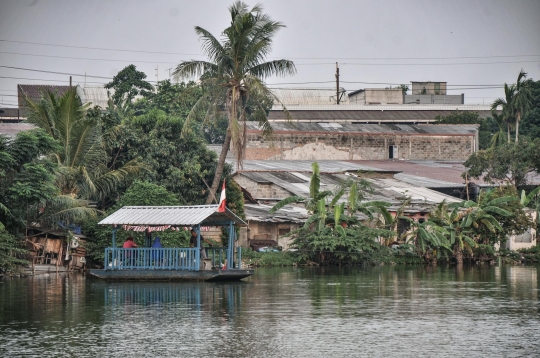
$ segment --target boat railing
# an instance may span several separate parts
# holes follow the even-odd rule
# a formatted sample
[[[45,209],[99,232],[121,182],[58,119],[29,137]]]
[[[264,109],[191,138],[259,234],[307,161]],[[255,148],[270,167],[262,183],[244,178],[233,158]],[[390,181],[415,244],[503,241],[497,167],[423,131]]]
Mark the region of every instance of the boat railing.
[[[197,262],[196,258],[198,249],[194,248],[106,248],[105,253],[104,264],[105,270],[129,270],[140,269],[163,270],[189,270],[198,271]],[[227,260],[228,247],[205,247],[207,258],[211,260],[211,266],[213,269],[234,268],[241,268],[241,247],[237,247],[235,251],[233,262],[228,265]]]
[[[106,248],[105,253],[104,264],[105,270],[129,270],[140,269],[163,270],[191,270],[198,271],[196,256],[198,251],[196,248]]]
[[[207,258],[212,260],[212,268],[223,268],[227,263],[227,255],[228,247],[205,247]],[[235,248],[236,253],[233,256],[233,261],[230,266],[227,266],[227,268],[241,268],[241,265],[238,264],[242,262],[241,258],[242,256],[241,250],[243,249],[240,247]]]

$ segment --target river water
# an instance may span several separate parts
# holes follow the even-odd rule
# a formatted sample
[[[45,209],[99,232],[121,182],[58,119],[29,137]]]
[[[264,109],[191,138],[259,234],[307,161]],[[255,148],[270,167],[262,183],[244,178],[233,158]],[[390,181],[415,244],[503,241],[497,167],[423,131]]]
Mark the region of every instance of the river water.
[[[5,279],[0,285],[0,357],[310,357],[379,357],[413,356],[522,357],[540,356],[540,317],[539,310],[540,266],[510,266],[455,269],[451,267],[416,267],[382,266],[370,268],[287,268],[257,269],[255,275],[243,282],[229,283],[190,283],[168,282],[153,283],[107,282],[87,278],[78,274],[55,275],[44,277]]]

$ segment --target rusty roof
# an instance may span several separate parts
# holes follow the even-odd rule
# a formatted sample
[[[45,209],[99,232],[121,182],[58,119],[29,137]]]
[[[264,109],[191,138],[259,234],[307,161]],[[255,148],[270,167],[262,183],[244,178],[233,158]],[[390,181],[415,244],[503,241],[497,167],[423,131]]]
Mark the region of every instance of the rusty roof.
[[[60,96],[64,94],[69,90],[70,86],[48,85],[32,85],[18,84],[18,98],[19,108],[24,108],[24,100],[22,96],[26,96],[26,97],[34,102],[38,102],[41,98],[43,93],[47,91],[51,91]]]

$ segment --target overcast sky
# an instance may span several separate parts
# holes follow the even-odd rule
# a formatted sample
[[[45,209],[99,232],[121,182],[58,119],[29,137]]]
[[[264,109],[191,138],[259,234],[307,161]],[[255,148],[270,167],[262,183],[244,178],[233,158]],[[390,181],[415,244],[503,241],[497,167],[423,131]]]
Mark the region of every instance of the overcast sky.
[[[294,60],[298,73],[294,77],[268,79],[278,87],[334,87],[335,61],[340,62],[341,84],[348,91],[364,88],[383,87],[387,84],[407,84],[411,81],[446,81],[450,87],[449,94],[465,93],[467,103],[488,103],[503,95],[502,84],[514,82],[522,67],[535,80],[540,80],[540,0],[451,0],[340,1],[334,0],[274,0],[262,2],[267,13],[287,26],[276,35],[272,57]],[[201,26],[217,36],[231,22],[227,8],[233,1],[148,1],[0,0],[0,65],[38,70],[106,77],[111,77],[124,67],[132,63],[148,75],[148,80],[156,81],[156,65],[160,81],[169,77],[169,69],[183,60],[204,59],[193,26]],[[34,72],[0,67],[0,107],[16,104],[16,84],[68,84],[69,75]],[[107,83],[108,79],[87,77],[87,84]],[[73,83],[84,83],[84,76],[76,76]],[[475,89],[491,84],[498,87]],[[118,51],[101,50],[96,48],[122,50]],[[246,1],[253,6],[256,1]]]

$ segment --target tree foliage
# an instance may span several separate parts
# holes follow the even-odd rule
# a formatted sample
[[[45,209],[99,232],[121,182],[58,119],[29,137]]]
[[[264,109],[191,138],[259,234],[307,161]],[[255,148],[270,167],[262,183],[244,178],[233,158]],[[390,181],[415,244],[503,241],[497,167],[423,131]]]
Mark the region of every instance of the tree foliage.
[[[113,80],[104,86],[107,89],[113,89],[114,93],[111,97],[114,103],[118,104],[126,102],[131,102],[137,95],[149,96],[154,89],[152,85],[149,82],[145,81],[146,75],[145,73],[137,70],[135,65],[131,64],[120,71],[117,75],[113,77]]]
[[[42,207],[43,203],[56,196],[59,192],[55,185],[55,164],[46,157],[51,153],[59,149],[59,144],[43,131],[38,129],[19,133],[12,139],[0,135],[0,220],[11,233],[22,233],[29,219],[33,219],[40,215],[37,207]]]
[[[472,178],[478,179],[483,176],[484,180],[490,183],[495,183],[510,184],[517,188],[523,185],[527,184],[527,174],[536,171],[540,171],[540,139],[534,140],[525,140],[518,144],[513,143],[484,150],[474,153],[464,163],[466,170],[465,174]]]
[[[270,53],[275,35],[284,25],[271,19],[263,10],[262,5],[257,5],[250,10],[244,2],[238,1],[228,8],[231,15],[231,24],[222,32],[222,42],[204,28],[196,27],[196,31],[203,43],[202,48],[209,61],[186,61],[179,64],[174,71],[175,79],[182,79],[198,78],[207,90],[194,106],[186,119],[183,134],[192,129],[190,124],[201,111],[205,111],[205,122],[213,122],[225,111],[228,118],[228,125],[220,158],[206,203],[210,203],[221,181],[226,155],[232,143],[237,155],[238,164],[241,165],[245,146],[247,129],[245,122],[248,118],[247,105],[250,97],[254,99],[269,97],[278,100],[264,83],[265,79],[274,75],[283,76],[295,73],[294,64],[290,61],[283,59],[264,62]],[[259,122],[265,132],[270,130],[266,115],[264,103],[257,101],[253,106],[252,118]]]
[[[184,121],[181,117],[167,114],[161,110],[153,109],[145,114],[129,118],[126,122],[127,131],[131,133],[126,147],[129,152],[128,160],[140,159],[147,169],[141,177],[145,180],[163,186],[170,192],[175,194],[182,205],[195,204],[201,204],[208,193],[207,183],[212,179],[216,166],[216,154],[207,148],[201,138],[194,133],[190,133],[183,136],[178,135],[184,126]]]

